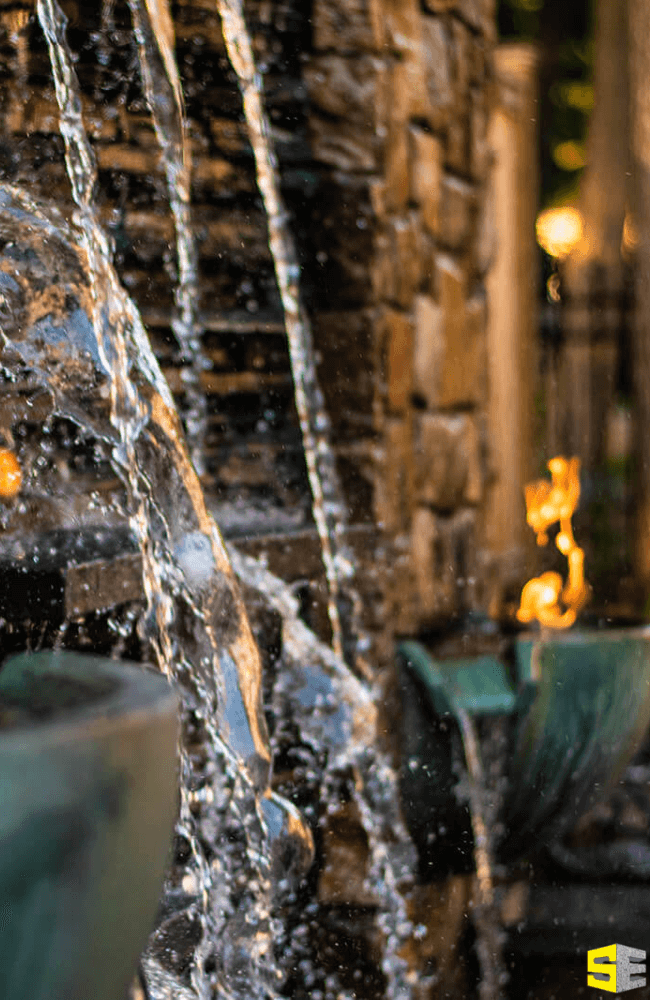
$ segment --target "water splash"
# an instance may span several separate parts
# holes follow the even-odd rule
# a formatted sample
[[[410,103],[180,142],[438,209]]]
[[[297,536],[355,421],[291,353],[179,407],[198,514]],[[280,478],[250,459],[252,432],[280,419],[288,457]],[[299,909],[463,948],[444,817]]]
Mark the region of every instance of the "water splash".
[[[66,20],[55,0],[39,0],[37,10],[50,53],[67,164],[75,205],[75,232],[16,188],[0,194],[5,225],[14,227],[15,245],[52,255],[52,268],[72,268],[81,283],[76,291],[80,308],[57,327],[52,310],[45,325],[22,324],[24,301],[7,311],[17,325],[5,333],[4,361],[27,367],[52,392],[57,410],[111,445],[113,463],[126,488],[131,525],[142,551],[147,608],[143,632],[155,651],[160,667],[174,678],[184,695],[186,740],[193,733],[200,751],[181,746],[182,798],[178,834],[187,847],[185,918],[199,927],[190,985],[201,999],[216,992],[233,997],[264,997],[276,976],[271,958],[269,850],[265,820],[272,816],[276,828],[300,836],[300,824],[294,812],[269,794],[270,753],[260,705],[260,661],[238,588],[219,532],[207,511],[198,480],[185,448],[179,419],[134,305],[120,284],[112,264],[110,248],[94,208],[96,168],[83,123],[79,88],[65,36]],[[27,253],[22,263],[24,283],[33,288],[36,265]],[[103,393],[110,400],[110,425],[95,405]]]
[[[475,868],[474,891],[472,905],[472,916],[477,938],[476,948],[481,972],[479,987],[479,1000],[502,1000],[503,988],[508,980],[503,958],[503,935],[495,902],[493,871],[493,851],[487,823],[484,797],[485,781],[478,737],[473,721],[462,706],[456,702],[454,710],[459,723],[468,771],[468,796],[474,841]]]
[[[249,137],[255,160],[258,185],[266,211],[270,247],[283,308],[293,376],[295,396],[312,496],[313,513],[320,540],[322,556],[329,588],[328,612],[331,624],[334,650],[340,656],[344,656],[344,640],[341,617],[346,585],[352,578],[353,566],[344,542],[346,507],[342,496],[330,441],[330,426],[317,376],[311,328],[301,302],[299,282],[301,271],[281,194],[277,163],[269,133],[270,129],[263,102],[263,83],[256,66],[241,0],[215,0],[222,23],[223,34],[229,58],[238,78]]]
[[[162,155],[176,235],[178,278],[175,291],[176,313],[172,322],[172,328],[180,349],[177,361],[181,364],[186,403],[185,423],[192,460],[199,475],[204,471],[203,449],[207,420],[207,402],[201,387],[201,375],[206,366],[197,315],[198,291],[198,257],[191,217],[191,154],[187,132],[182,85],[175,56],[175,36],[173,22],[167,0],[128,0],[135,31],[144,88]]]
[[[383,938],[382,968],[386,981],[385,997],[396,1000],[412,996],[416,982],[401,953],[413,930],[406,911],[405,900],[416,866],[414,848],[402,822],[395,772],[379,748],[377,701],[379,694],[355,677],[342,659],[317,639],[299,618],[298,604],[289,587],[252,558],[243,556],[230,547],[231,561],[239,578],[261,594],[282,619],[283,663],[274,694],[274,716],[277,722],[276,740],[282,740],[281,725],[297,726],[300,744],[310,750],[311,769],[320,788],[319,799],[322,810],[339,808],[341,783],[348,785],[368,840],[370,858],[366,879],[368,893],[376,902],[378,927]]]

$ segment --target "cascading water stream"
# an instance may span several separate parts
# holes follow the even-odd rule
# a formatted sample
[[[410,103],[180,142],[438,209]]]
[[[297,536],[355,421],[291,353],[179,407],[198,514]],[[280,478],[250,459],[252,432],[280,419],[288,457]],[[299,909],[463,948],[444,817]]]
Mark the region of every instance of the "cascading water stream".
[[[328,611],[332,629],[333,647],[339,656],[344,657],[344,640],[341,620],[344,592],[351,589],[344,586],[353,577],[353,566],[345,547],[346,507],[342,497],[330,441],[330,425],[317,377],[311,326],[302,306],[299,286],[300,270],[292,234],[287,223],[287,213],[282,199],[276,159],[269,136],[269,125],[264,106],[262,80],[256,66],[241,0],[215,0],[230,61],[237,75],[249,137],[255,161],[258,186],[266,211],[270,247],[283,309],[294,383],[294,390],[312,496],[312,509],[319,536],[329,591]],[[357,617],[353,608],[346,618]],[[351,627],[359,635],[354,621]],[[358,647],[352,658],[357,659]]]
[[[353,675],[345,663],[316,637],[299,618],[298,604],[289,587],[253,559],[243,556],[231,547],[231,559],[238,577],[250,587],[261,592],[282,620],[284,664],[278,687],[278,718],[286,714],[286,702],[290,705],[289,716],[298,728],[301,742],[312,749],[315,757],[327,755],[326,771],[322,778],[321,797],[326,809],[337,807],[342,776],[352,773],[352,796],[368,840],[370,861],[366,879],[368,891],[376,901],[378,927],[383,936],[382,970],[386,980],[386,997],[390,1000],[405,1000],[413,995],[415,980],[401,952],[414,930],[406,911],[405,895],[412,882],[415,860],[413,845],[403,825],[394,771],[380,750],[376,693]]]
[[[25,341],[21,329],[5,337],[5,358],[26,366],[54,395],[57,411],[111,443],[113,463],[125,485],[131,524],[142,550],[147,606],[144,634],[156,652],[160,668],[175,678],[184,696],[186,717],[196,719],[206,734],[206,757],[198,768],[190,753],[181,746],[182,800],[178,832],[187,842],[192,861],[188,868],[188,919],[200,921],[200,935],[190,983],[197,996],[266,997],[275,976],[271,959],[269,920],[270,887],[265,816],[272,816],[277,827],[280,805],[268,792],[270,760],[265,726],[260,707],[260,659],[221,537],[206,508],[199,482],[185,449],[180,422],[136,310],[114,272],[109,246],[94,209],[95,163],[83,124],[79,88],[65,36],[65,18],[55,0],[38,0],[38,15],[49,45],[69,176],[77,209],[75,235],[17,189],[2,196],[7,215],[32,219],[41,230],[30,236],[39,246],[60,243],[62,259],[67,246],[79,245],[89,287],[87,312],[92,318],[92,330],[84,330],[81,346],[68,329],[66,368],[77,370],[77,378],[59,380],[47,340]],[[85,404],[78,373],[95,382],[98,371],[110,397],[110,426]],[[300,820],[285,803],[282,810],[294,834],[300,835]],[[239,841],[220,835],[228,828],[238,831]],[[164,969],[156,968],[157,980],[165,979]],[[23,238],[28,243],[31,231],[25,224]],[[209,847],[219,841],[219,857]]]
[[[186,745],[181,746],[182,802],[177,832],[190,852],[181,880],[168,888],[184,901],[173,913],[200,925],[189,976],[183,978],[164,964],[164,933],[155,936],[143,962],[150,1000],[206,1000],[215,996],[240,1000],[262,1000],[272,994],[280,978],[272,959],[271,886],[267,827],[285,826],[298,841],[303,835],[298,816],[269,793],[269,749],[259,704],[260,664],[232,569],[218,530],[207,512],[200,485],[185,448],[180,421],[137,312],[114,272],[109,245],[94,208],[95,165],[83,124],[79,89],[65,38],[65,19],[55,0],[38,0],[38,11],[50,51],[69,173],[77,209],[75,234],[17,188],[0,195],[0,214],[23,213],[42,228],[34,234],[35,245],[77,245],[87,263],[89,330],[76,342],[74,332],[60,329],[54,341],[5,335],[4,361],[14,359],[39,377],[55,398],[56,410],[110,445],[113,463],[125,486],[131,524],[142,551],[148,609],[143,630],[162,668],[175,679],[184,696],[185,732],[203,733],[200,755]],[[283,615],[287,653],[299,669],[303,655],[323,663],[336,679],[333,691],[365,721],[360,731],[350,728],[335,745],[312,707],[303,705],[300,731],[318,753],[327,746],[333,771],[355,773],[353,793],[370,845],[369,887],[376,899],[385,943],[383,964],[390,1000],[410,997],[414,986],[400,951],[411,930],[400,889],[413,869],[409,842],[401,826],[394,775],[377,750],[377,730],[373,694],[351,675],[340,657],[318,645],[300,621],[289,591],[257,567],[262,590]],[[301,416],[309,425],[305,442],[311,475],[323,476],[317,520],[322,537],[335,539],[329,551],[333,599],[339,599],[344,560],[339,543],[343,520],[321,396],[317,393],[311,340],[299,306],[295,254],[285,222],[250,43],[245,34],[243,66],[252,72],[244,103],[254,138],[260,187],[270,208],[269,227],[287,319]],[[110,425],[89,405],[80,387],[84,381],[110,397]],[[146,10],[133,0],[132,6],[156,33],[153,1]],[[53,364],[63,336],[69,338],[63,370]],[[237,561],[237,571],[245,577],[253,564]],[[334,796],[336,781],[324,781],[324,793]],[[167,67],[159,42],[153,56]],[[170,93],[174,75],[164,68]]]
[[[176,235],[178,278],[176,286],[176,314],[172,322],[172,328],[180,349],[178,360],[182,366],[186,402],[185,423],[188,442],[193,463],[200,475],[203,471],[203,449],[207,420],[206,398],[201,386],[201,376],[205,366],[197,315],[198,291],[198,258],[191,218],[191,153],[188,140],[182,87],[174,50],[174,27],[167,0],[128,0],[136,36],[144,88],[162,155]]]

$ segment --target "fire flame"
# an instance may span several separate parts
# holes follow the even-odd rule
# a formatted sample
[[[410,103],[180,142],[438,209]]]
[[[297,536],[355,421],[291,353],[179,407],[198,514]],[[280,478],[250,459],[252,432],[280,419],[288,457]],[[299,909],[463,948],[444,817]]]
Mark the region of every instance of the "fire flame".
[[[523,589],[517,617],[523,624],[538,620],[541,625],[553,628],[566,628],[574,624],[578,613],[589,598],[590,589],[584,578],[584,552],[575,543],[571,520],[580,498],[580,459],[555,457],[547,464],[553,481],[540,480],[525,486],[527,522],[536,533],[538,546],[548,545],[548,529],[558,521],[560,529],[556,537],[557,548],[567,558],[569,573],[566,585],[558,573],[548,572],[527,582]]]

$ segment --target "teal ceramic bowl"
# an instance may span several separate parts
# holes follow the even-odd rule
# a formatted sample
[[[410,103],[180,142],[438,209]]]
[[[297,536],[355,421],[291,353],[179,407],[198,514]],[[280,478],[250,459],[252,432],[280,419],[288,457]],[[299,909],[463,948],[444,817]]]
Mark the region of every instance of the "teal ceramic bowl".
[[[0,668],[0,998],[12,1000],[123,1000],[155,918],[177,807],[177,697],[163,678],[136,665],[65,652],[44,652],[13,657]]]
[[[650,627],[614,630],[577,630],[518,640],[517,651],[519,675],[523,683],[518,705],[518,720],[504,820],[506,835],[500,851],[504,858],[518,857],[536,841],[548,843],[565,835],[583,814],[605,796],[641,744],[650,727]]]

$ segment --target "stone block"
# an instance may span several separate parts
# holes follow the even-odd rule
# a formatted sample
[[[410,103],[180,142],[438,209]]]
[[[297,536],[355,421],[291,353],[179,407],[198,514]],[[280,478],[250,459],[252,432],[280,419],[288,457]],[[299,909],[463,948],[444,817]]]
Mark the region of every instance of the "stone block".
[[[417,214],[412,212],[407,215],[393,220],[389,226],[390,248],[393,278],[391,300],[401,308],[409,309],[421,281],[422,273],[422,259],[420,251],[420,233]]]
[[[323,164],[345,172],[370,172],[378,169],[379,161],[379,144],[374,130],[363,129],[353,123],[329,120],[313,114],[309,121],[310,143],[314,159]]]
[[[389,535],[395,536],[407,529],[411,518],[414,493],[414,471],[412,425],[409,419],[390,418],[386,421],[384,431],[384,449],[382,475],[377,478],[375,497],[377,523]]]
[[[477,294],[468,301],[464,300],[464,283],[456,272],[443,266],[439,270],[440,300],[444,315],[444,358],[438,396],[438,406],[444,408],[481,405],[485,400],[487,371],[486,344],[486,302],[484,296]]]
[[[446,23],[440,18],[422,17],[422,34],[424,50],[424,62],[427,93],[432,109],[433,123],[435,128],[440,128],[447,124],[454,102],[454,89],[452,77],[451,52],[451,44]]]
[[[319,356],[318,372],[335,440],[355,439],[374,434],[379,372],[379,351],[371,316],[367,311],[315,313],[313,320],[314,344]]]
[[[395,97],[401,101],[407,100],[408,117],[428,120],[431,116],[432,112],[427,85],[427,62],[423,32],[423,21],[418,0],[384,0],[386,43],[399,57],[399,75],[397,79],[399,90],[394,92]]]
[[[463,370],[462,355],[467,317],[466,310],[466,275],[453,259],[445,255],[437,257],[439,293],[439,303],[443,311],[444,353],[437,405],[447,407],[472,402],[470,389],[467,380],[468,372]]]
[[[464,273],[450,257],[439,255],[437,259],[437,279],[439,294],[437,303],[430,295],[417,295],[414,305],[415,329],[414,354],[414,393],[431,409],[481,405],[486,399],[486,304],[484,296],[477,295],[466,301],[466,282]]]
[[[441,187],[439,235],[441,244],[452,251],[463,251],[471,241],[476,205],[476,192],[474,186],[461,179],[447,174],[442,177]]]
[[[309,119],[311,146],[315,159],[344,171],[372,171],[378,169],[377,156],[382,144],[376,130],[384,115],[383,108],[386,91],[385,68],[381,60],[370,55],[350,59],[335,53],[315,57],[305,68],[304,76],[313,109]]]
[[[409,131],[410,145],[410,186],[411,200],[421,207],[423,225],[432,236],[437,236],[439,225],[439,214],[441,190],[441,174],[442,146],[439,139],[417,126],[412,126]]]
[[[410,95],[410,85],[405,64],[397,62],[391,69],[388,76],[389,84],[389,92],[387,96],[388,121],[386,132],[384,174],[385,192],[385,207],[388,212],[398,213],[404,211],[409,200],[410,188],[409,163],[409,141],[407,123],[409,119]]]
[[[469,169],[470,145],[470,134],[469,113],[466,101],[463,106],[458,108],[451,116],[446,128],[445,159],[445,168],[460,175],[466,175]]]
[[[417,604],[420,617],[427,619],[439,613],[447,603],[436,571],[436,551],[438,539],[437,517],[428,507],[417,507],[413,517],[411,536],[411,556],[417,594]]]
[[[413,363],[413,389],[415,394],[431,408],[437,407],[440,393],[440,385],[445,353],[444,330],[444,316],[442,308],[429,295],[418,295],[415,300],[415,333]]]
[[[348,57],[334,52],[313,57],[305,66],[304,75],[312,106],[333,116],[360,123],[369,123],[374,126],[377,122],[377,112],[383,97],[382,89],[385,84],[385,69],[383,61],[372,55],[363,55],[359,57]]]
[[[389,309],[385,317],[386,335],[386,389],[388,409],[394,413],[403,412],[409,404],[413,386],[413,351],[414,341],[413,320],[407,313]]]
[[[473,86],[470,95],[470,115],[469,120],[470,138],[470,172],[474,179],[481,182],[486,178],[491,158],[491,151],[488,136],[488,123],[487,102],[483,91]]]
[[[381,0],[314,0],[312,16],[314,43],[316,50],[380,51],[384,41],[384,20]]]
[[[473,418],[467,414],[452,415],[424,413],[417,416],[415,426],[416,491],[419,501],[442,510],[452,510],[464,504],[475,504],[480,502],[482,495],[483,475],[478,433]]]
[[[484,190],[484,195],[480,202],[478,211],[476,240],[474,245],[473,262],[477,273],[480,278],[484,277],[490,269],[495,258],[498,242],[495,212],[495,197],[494,186],[488,175]],[[491,170],[491,163],[488,169]]]

